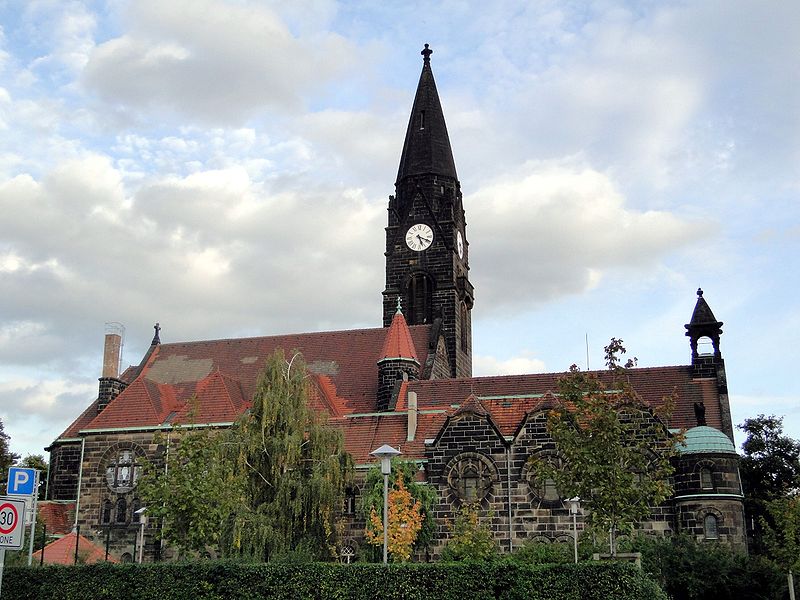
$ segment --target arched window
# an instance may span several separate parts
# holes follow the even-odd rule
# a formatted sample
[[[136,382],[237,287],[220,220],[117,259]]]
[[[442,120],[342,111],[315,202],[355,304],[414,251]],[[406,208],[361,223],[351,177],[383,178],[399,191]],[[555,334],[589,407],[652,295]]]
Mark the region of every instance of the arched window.
[[[101,511],[101,524],[105,525],[111,523],[112,508],[112,504],[110,500],[104,500]]]
[[[697,351],[698,355],[703,356],[709,356],[714,355],[715,352],[713,342],[711,338],[707,336],[703,336],[698,339],[697,344]]]
[[[356,494],[354,488],[347,488],[345,493],[344,506],[344,515],[351,515],[355,514],[356,502]]]
[[[446,470],[448,484],[458,501],[464,503],[472,503],[481,501],[486,497],[492,488],[494,467],[487,457],[478,454],[469,452],[459,455],[451,460]]]
[[[469,333],[468,329],[469,325],[468,313],[466,303],[462,301],[460,305],[460,343],[462,351],[468,351]]]
[[[137,454],[131,449],[123,449],[113,455],[107,464],[106,469],[106,480],[109,487],[114,491],[121,493],[129,491],[135,486],[139,475],[139,466],[137,462]]]
[[[139,499],[135,497],[131,504],[131,520],[133,521],[138,520],[138,515],[136,515],[136,511],[138,511],[141,507],[141,503]]]
[[[479,481],[480,479],[477,471],[474,467],[470,467],[465,470],[461,477],[461,480],[463,488],[463,499],[467,502],[474,502],[478,497]]]
[[[416,274],[411,279],[408,286],[407,296],[408,298],[407,321],[409,325],[426,324],[432,322],[432,308],[433,286],[432,280],[427,275],[421,274]]]
[[[713,489],[713,477],[711,469],[707,467],[700,468],[700,479],[701,489],[706,490]]]
[[[116,503],[116,523],[127,523],[127,501],[123,498],[119,498]]]
[[[562,505],[562,495],[557,486],[555,481],[546,470],[553,468],[560,471],[564,465],[560,457],[545,451],[540,455],[536,456],[536,460],[529,462],[522,473],[527,482],[532,498],[533,506],[537,508],[554,508]]]
[[[714,540],[718,539],[718,521],[716,516],[712,514],[707,514],[704,519],[704,535],[705,539],[710,540]]]

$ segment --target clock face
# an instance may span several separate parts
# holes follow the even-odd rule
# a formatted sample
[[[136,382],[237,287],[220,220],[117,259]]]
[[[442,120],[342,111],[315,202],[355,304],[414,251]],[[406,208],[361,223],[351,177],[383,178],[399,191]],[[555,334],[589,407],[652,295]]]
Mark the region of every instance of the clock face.
[[[426,224],[420,223],[411,226],[408,230],[405,237],[406,243],[410,249],[419,252],[423,251],[430,247],[433,241],[433,230]]]
[[[459,258],[463,258],[464,250],[464,246],[462,234],[458,230],[456,239],[457,251]]]

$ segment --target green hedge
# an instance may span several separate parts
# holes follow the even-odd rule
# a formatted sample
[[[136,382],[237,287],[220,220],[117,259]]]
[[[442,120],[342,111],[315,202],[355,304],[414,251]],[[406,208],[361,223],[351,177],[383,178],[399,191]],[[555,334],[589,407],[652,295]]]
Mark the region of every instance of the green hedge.
[[[141,600],[280,599],[317,598],[321,599],[364,600],[378,598],[410,600],[446,599],[461,600],[501,599],[506,600],[606,600],[666,600],[667,596],[639,570],[628,564],[603,563],[568,565],[527,566],[503,561],[494,563],[408,564],[362,564],[344,565],[317,563],[288,565],[274,564],[247,564],[226,562],[168,563],[137,565],[115,565],[104,563],[66,567],[53,566],[8,568],[3,580],[2,597],[18,600],[71,600],[136,598]]]

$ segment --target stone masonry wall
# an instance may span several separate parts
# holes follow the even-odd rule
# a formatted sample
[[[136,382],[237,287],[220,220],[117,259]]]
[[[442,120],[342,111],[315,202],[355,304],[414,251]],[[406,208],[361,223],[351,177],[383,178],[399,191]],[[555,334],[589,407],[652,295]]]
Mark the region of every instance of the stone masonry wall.
[[[75,500],[77,496],[78,480],[81,452],[81,441],[75,442],[58,442],[53,444],[50,451],[50,467],[48,472],[47,495],[47,500]]]
[[[132,466],[136,469],[145,458],[157,465],[163,464],[163,448],[153,442],[154,432],[149,432],[94,434],[86,436],[80,494],[78,523],[82,534],[97,544],[103,546],[108,535],[111,553],[119,557],[135,559],[134,552],[137,543],[136,538],[140,528],[139,523],[133,513],[139,506],[136,482],[129,488],[112,489],[108,480],[107,468],[114,464],[122,452],[129,451],[135,460]],[[152,561],[157,553],[155,537],[155,524],[150,522],[145,530],[145,561]],[[110,523],[102,523],[102,513],[106,501],[111,503]],[[118,512],[120,499],[126,504],[124,513]]]

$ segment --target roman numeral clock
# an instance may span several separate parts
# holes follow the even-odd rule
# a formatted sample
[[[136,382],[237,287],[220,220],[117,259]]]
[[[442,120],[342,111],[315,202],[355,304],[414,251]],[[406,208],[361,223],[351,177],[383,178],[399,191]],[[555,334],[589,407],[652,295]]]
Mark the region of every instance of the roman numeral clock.
[[[430,247],[433,242],[434,233],[429,225],[422,223],[418,223],[410,227],[407,232],[405,238],[406,243],[409,248],[414,251],[419,252],[423,251]]]

